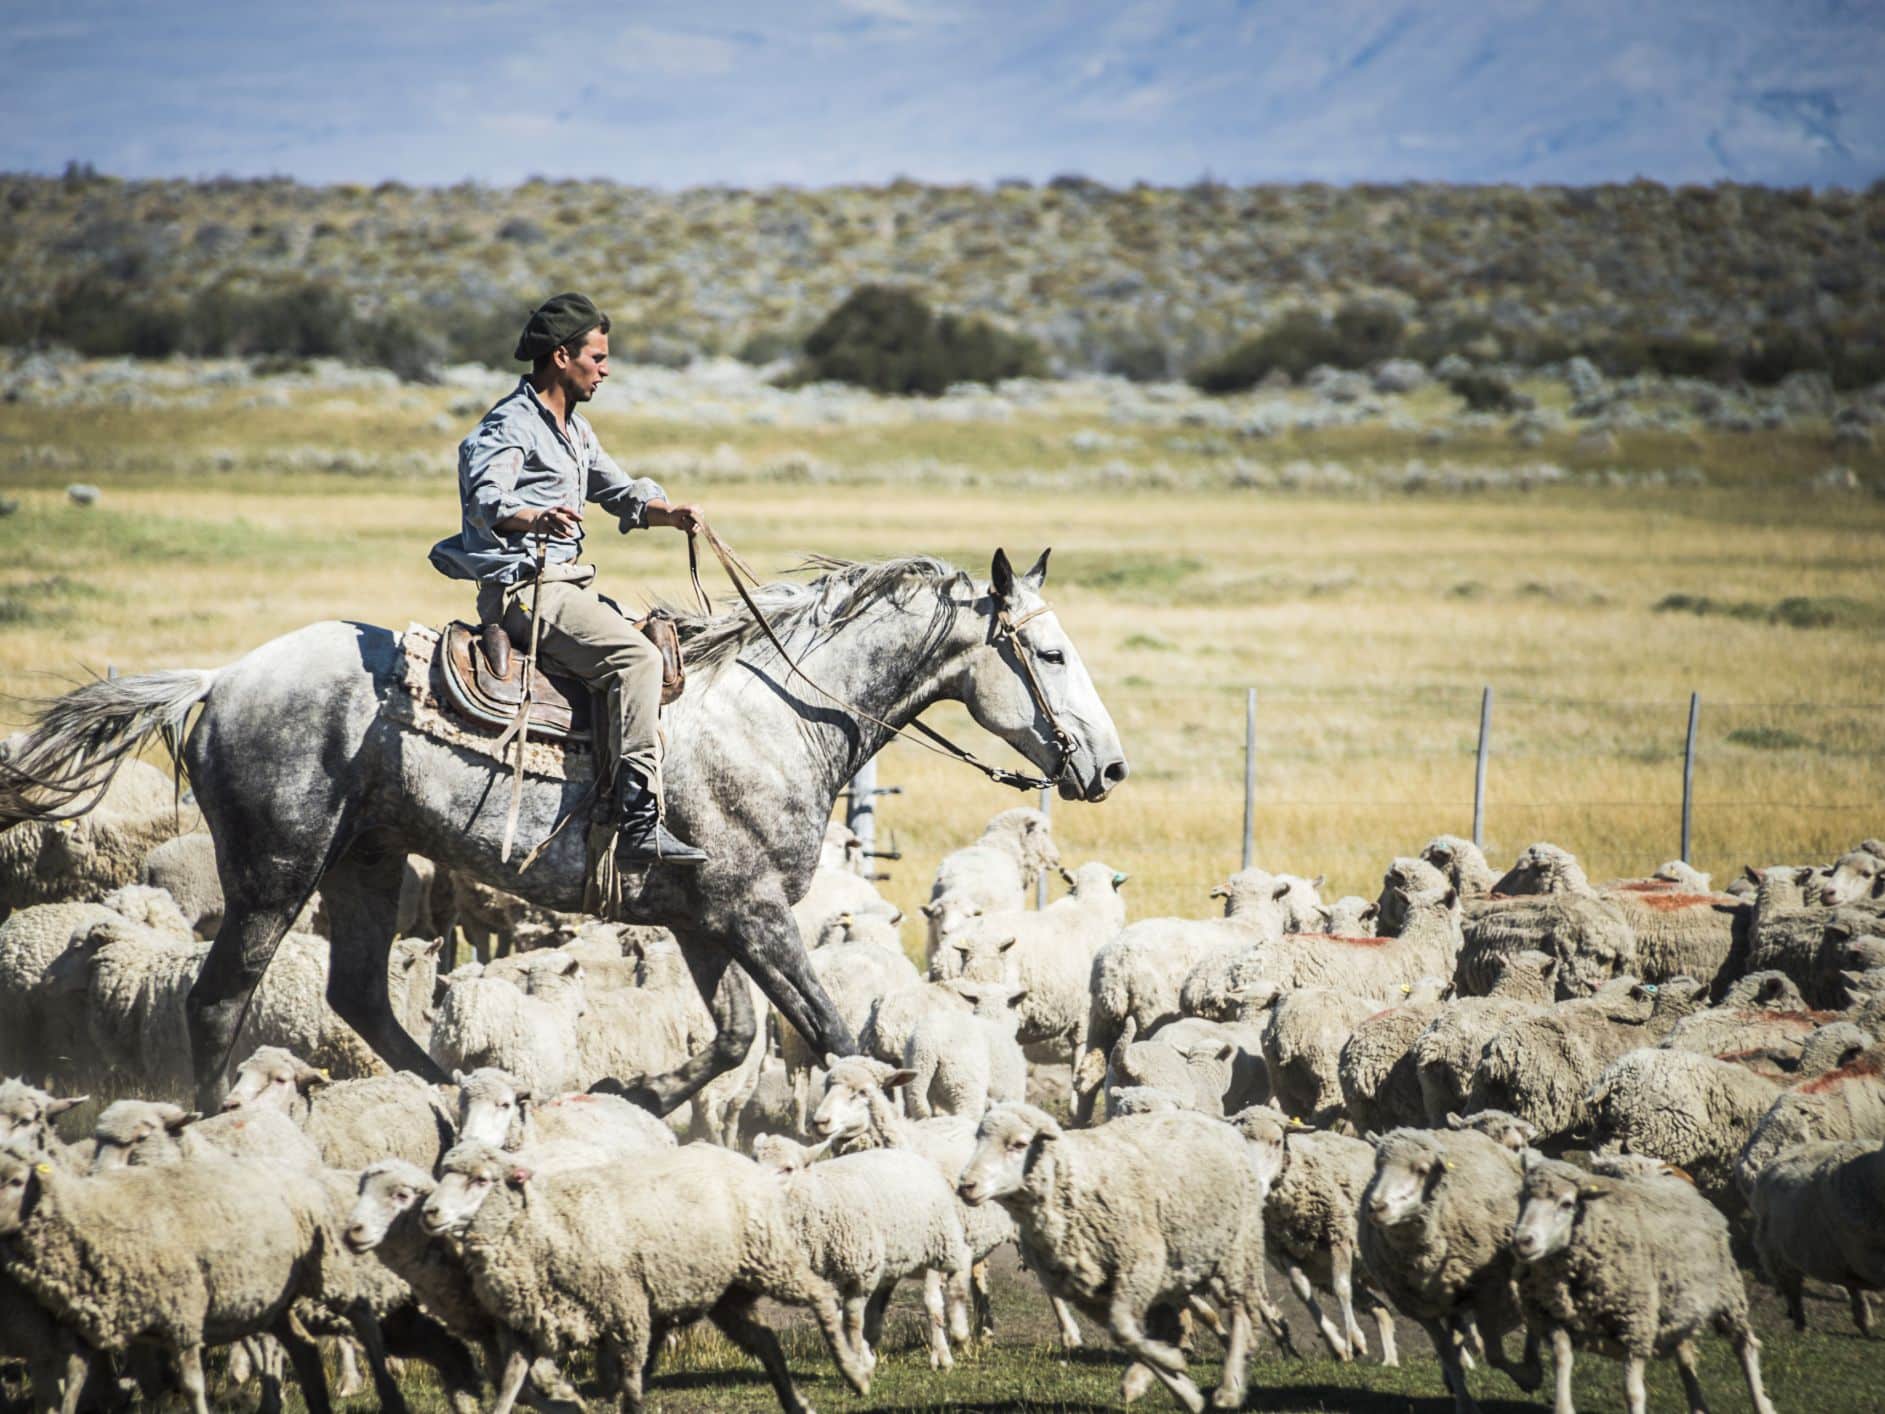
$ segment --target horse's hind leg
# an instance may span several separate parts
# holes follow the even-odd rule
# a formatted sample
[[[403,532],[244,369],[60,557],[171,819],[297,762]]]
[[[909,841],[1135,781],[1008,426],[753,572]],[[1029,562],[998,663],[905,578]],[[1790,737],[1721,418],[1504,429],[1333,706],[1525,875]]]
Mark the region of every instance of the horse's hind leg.
[[[225,866],[219,844],[219,869],[226,884],[226,906],[222,923],[187,998],[186,1008],[198,1109],[212,1114],[220,1105],[223,1078],[244,1008],[281,940],[316,885],[329,841],[321,840],[306,854],[288,848],[242,856],[237,867]]]
[[[400,1024],[393,1009],[388,986],[388,960],[396,929],[404,852],[386,848],[373,838],[362,838],[328,872],[321,885],[331,924],[327,1000],[337,1015],[347,1022],[393,1071],[413,1071],[431,1083],[445,1083],[449,1078]]]
[[[681,937],[682,955],[717,1027],[713,1041],[674,1070],[624,1083],[620,1076],[597,1082],[595,1090],[619,1094],[659,1115],[668,1114],[718,1076],[736,1067],[748,1054],[757,1034],[758,1025],[747,982],[724,951],[690,937]]]

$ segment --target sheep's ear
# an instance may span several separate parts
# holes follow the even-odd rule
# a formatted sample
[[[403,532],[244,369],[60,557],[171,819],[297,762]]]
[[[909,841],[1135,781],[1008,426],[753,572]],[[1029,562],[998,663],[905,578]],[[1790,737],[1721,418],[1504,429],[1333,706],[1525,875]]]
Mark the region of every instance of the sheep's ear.
[[[581,976],[581,970],[580,959],[567,955],[553,961],[552,970],[554,974],[566,976]]]
[[[883,1083],[883,1089],[889,1090],[905,1087],[915,1079],[915,1072],[910,1069],[899,1069],[892,1072]]]
[[[1752,865],[1744,866],[1744,876],[1749,882],[1758,886],[1762,881],[1759,873]]]
[[[1319,891],[1326,883],[1326,874],[1319,874],[1310,881],[1310,886]]]
[[[1043,585],[1046,577],[1051,547],[1044,549],[1038,559],[1022,577],[1022,581],[1038,592]]]
[[[1783,979],[1776,977],[1771,977],[1765,980],[1760,990],[1760,996],[1764,999],[1771,1000],[1783,994]]]
[[[1372,927],[1378,919],[1380,906],[1376,903],[1368,903],[1359,915],[1360,920],[1363,925]]]
[[[957,977],[944,980],[941,984],[945,989],[965,1000],[973,1000],[975,995],[974,984],[963,978]]]
[[[824,1067],[827,1072],[835,1068],[842,1058],[835,1053],[829,1052],[825,1052],[823,1059],[823,1063]]]
[[[1227,886],[1221,884],[1214,887],[1210,890],[1209,897],[1215,899],[1221,899],[1230,897],[1230,891]]]
[[[1449,884],[1442,898],[1442,903],[1445,908],[1452,909],[1458,904],[1459,898],[1457,888]]]
[[[1462,1130],[1466,1127],[1465,1120],[1456,1112],[1449,1112],[1446,1116],[1446,1126],[1452,1130]]]
[[[49,1100],[44,1112],[47,1118],[56,1117],[89,1100],[89,1095],[73,1096]]]
[[[1227,1041],[1220,1044],[1215,1053],[1214,1059],[1221,1061],[1229,1061],[1237,1052],[1239,1048],[1236,1044]]]
[[[941,912],[939,902],[931,901],[920,906],[920,912],[928,919],[935,919]]]
[[[203,1118],[201,1112],[183,1111],[179,1108],[174,1114],[165,1114],[164,1119],[164,1128],[170,1133],[175,1134]]]
[[[1381,1137],[1378,1131],[1370,1130],[1364,1132],[1363,1137],[1364,1141],[1374,1146],[1378,1146],[1380,1142]]]
[[[1014,947],[1018,941],[1018,936],[1010,936],[997,945],[997,951],[1005,952]]]
[[[330,1083],[331,1078],[326,1070],[312,1066],[303,1064],[295,1073],[295,1083],[297,1090],[304,1093],[313,1088]]]
[[[1291,888],[1291,884],[1287,882],[1276,884],[1274,888],[1271,896],[1273,900],[1280,900],[1287,896]]]
[[[1112,884],[1115,890],[1119,889],[1129,880],[1130,876],[1123,872],[1115,871],[1112,877]]]
[[[1017,1008],[1028,994],[1028,988],[1022,987],[1015,990],[1008,996],[1006,1004],[1011,1008]]]
[[[1059,1124],[1050,1117],[1044,1117],[1036,1133],[1036,1140],[1056,1140],[1062,1137],[1064,1132]]]
[[[1520,1151],[1519,1155],[1522,1172],[1530,1173],[1543,1158],[1534,1150],[1528,1147]]]
[[[468,1076],[460,1070],[454,1069],[452,1072],[452,1084],[462,1089],[468,1084]]]
[[[991,564],[991,591],[996,600],[1004,604],[1013,598],[1015,587],[1015,576],[1010,562],[1003,549],[998,548],[994,553]]]
[[[534,1171],[527,1165],[520,1162],[514,1162],[505,1176],[506,1183],[510,1186],[522,1189],[534,1176]]]
[[[420,956],[435,956],[442,950],[444,938],[431,939],[421,950]]]

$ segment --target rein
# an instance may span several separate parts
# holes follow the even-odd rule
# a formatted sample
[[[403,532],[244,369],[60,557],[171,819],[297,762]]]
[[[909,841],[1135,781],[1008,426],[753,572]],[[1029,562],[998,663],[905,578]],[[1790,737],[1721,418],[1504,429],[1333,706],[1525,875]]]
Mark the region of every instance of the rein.
[[[909,738],[904,730],[855,705],[816,682],[788,652],[748,591],[748,583],[756,587],[761,582],[751,569],[703,520],[698,531],[718,558],[740,598],[776,652],[796,676],[820,694],[855,717],[880,726],[894,738],[902,738],[925,749],[974,767],[994,782],[1023,791],[1045,790],[1056,781],[988,764],[918,720],[908,725],[928,740]],[[998,609],[991,622],[989,642],[1007,644],[1012,650],[1035,705],[1047,723],[1064,768],[1074,749],[1073,740],[1054,712],[1018,638],[1018,629],[1035,615],[1046,611],[1043,606],[1015,621],[1005,608]],[[688,542],[690,580],[703,613],[711,613],[711,605],[699,578],[696,533],[690,530]]]

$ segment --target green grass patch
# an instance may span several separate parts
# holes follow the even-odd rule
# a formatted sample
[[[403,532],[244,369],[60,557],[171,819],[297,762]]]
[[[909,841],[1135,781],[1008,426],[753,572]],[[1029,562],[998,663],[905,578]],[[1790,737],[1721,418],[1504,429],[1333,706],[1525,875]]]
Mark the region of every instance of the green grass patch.
[[[1722,616],[1740,620],[1772,623],[1800,629],[1828,628],[1871,629],[1885,624],[1885,616],[1878,606],[1845,596],[1790,596],[1770,605],[1744,600],[1730,601],[1686,593],[1673,593],[1665,596],[1652,607],[1655,613],[1685,612],[1700,616]]]
[[[1792,750],[1806,748],[1812,745],[1808,738],[1782,728],[1756,727],[1738,728],[1728,733],[1725,739],[1727,743],[1756,750]]]
[[[1202,561],[1189,556],[1131,553],[1101,553],[1097,554],[1073,554],[1054,562],[1053,576],[1059,583],[1109,593],[1125,595],[1145,595],[1170,590],[1206,568]]]

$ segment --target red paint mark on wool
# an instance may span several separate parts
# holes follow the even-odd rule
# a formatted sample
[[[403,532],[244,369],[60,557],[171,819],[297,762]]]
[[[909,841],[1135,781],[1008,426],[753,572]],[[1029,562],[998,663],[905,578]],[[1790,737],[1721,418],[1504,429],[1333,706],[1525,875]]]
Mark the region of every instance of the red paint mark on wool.
[[[1383,937],[1340,935],[1325,935],[1325,941],[1350,946],[1376,948],[1385,946],[1393,940]]]
[[[1729,896],[1707,894],[1666,892],[1668,893],[1643,893],[1632,895],[1646,907],[1659,912],[1671,912],[1737,905],[1738,901]]]
[[[1677,886],[1672,881],[1653,879],[1623,881],[1611,886],[1616,890],[1635,893],[1663,893],[1671,891]]]
[[[1847,1065],[1798,1087],[1799,1092],[1810,1094],[1822,1093],[1838,1086],[1848,1080],[1865,1080],[1885,1073],[1885,1047],[1876,1046]]]

